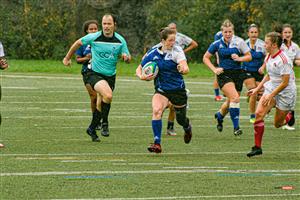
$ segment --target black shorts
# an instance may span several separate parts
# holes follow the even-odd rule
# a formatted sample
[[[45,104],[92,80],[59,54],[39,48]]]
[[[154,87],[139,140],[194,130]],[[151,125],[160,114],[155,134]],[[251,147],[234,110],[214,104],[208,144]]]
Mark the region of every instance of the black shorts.
[[[244,72],[242,76],[243,76],[243,81],[250,78],[254,78],[256,80],[254,81],[261,82],[263,80],[264,76],[265,75],[258,73],[260,72],[245,71]]]
[[[224,72],[218,75],[217,76],[217,81],[219,85],[220,88],[222,88],[226,83],[233,82],[237,91],[240,92],[242,91],[243,83],[243,70],[225,70],[224,68]]]
[[[91,70],[92,71],[87,72],[87,83],[91,85],[94,90],[94,88],[95,84],[100,81],[103,80],[107,81],[107,82],[112,90],[113,91],[115,87],[115,83],[116,75],[110,76],[106,76],[104,75]]]
[[[182,106],[187,104],[187,96],[186,91],[185,89],[176,91],[161,91],[157,89],[156,88],[155,93],[158,93],[166,97],[173,105],[178,106]]]

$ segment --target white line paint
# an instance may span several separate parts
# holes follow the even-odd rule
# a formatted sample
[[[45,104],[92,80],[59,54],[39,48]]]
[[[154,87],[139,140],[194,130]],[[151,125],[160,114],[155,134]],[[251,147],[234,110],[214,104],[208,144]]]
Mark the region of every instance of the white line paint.
[[[100,152],[102,153],[58,153],[38,154],[21,154],[23,153],[17,154],[12,154],[6,153],[8,154],[2,153],[1,152],[0,157],[6,157],[25,156],[73,156],[138,156],[138,155],[142,156],[147,155],[152,155],[148,152],[142,153],[136,153],[138,152],[132,153],[121,152],[109,153],[104,153]],[[233,154],[244,154],[247,152],[236,152],[238,151],[230,152],[225,152],[221,151],[223,152],[199,152],[179,153],[164,153],[161,155],[151,154],[154,156],[174,155],[187,155],[185,156],[192,155],[214,155]],[[272,154],[283,154],[296,153],[300,153],[300,151],[264,151],[265,153]]]
[[[234,198],[236,199],[247,198],[262,197],[295,197],[300,196],[300,194],[281,194],[275,193],[277,194],[252,194],[232,195],[209,195],[187,196],[183,196],[155,197],[144,197],[124,198],[97,198],[91,199],[93,198],[83,199],[72,199],[75,200],[165,200],[184,199],[225,199]],[[52,199],[55,200],[69,200],[67,199]]]
[[[244,173],[296,173],[300,173],[300,169],[296,169],[276,170],[241,170],[243,169],[237,170],[233,170],[211,169],[192,169],[190,170],[148,170],[122,171],[58,171],[36,172],[14,172],[0,173],[1,178],[2,177],[7,176],[52,176],[63,175],[94,174],[156,174],[185,173]]]

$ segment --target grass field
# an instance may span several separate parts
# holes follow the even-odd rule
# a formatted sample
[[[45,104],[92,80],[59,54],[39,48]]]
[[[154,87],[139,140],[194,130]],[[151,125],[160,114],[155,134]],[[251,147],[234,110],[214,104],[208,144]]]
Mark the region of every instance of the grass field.
[[[20,73],[7,71],[1,74],[2,96],[1,106],[2,120],[0,142],[6,145],[0,151],[0,161],[1,165],[0,178],[0,199],[100,199],[115,200],[124,199],[128,200],[197,199],[300,199],[300,132],[272,128],[273,111],[267,119],[263,145],[264,155],[250,159],[245,156],[253,144],[253,129],[248,119],[247,103],[244,96],[241,101],[241,124],[244,134],[239,137],[234,137],[230,118],[225,119],[225,129],[221,134],[216,131],[213,115],[221,103],[213,101],[212,80],[207,78],[187,78],[186,83],[191,92],[188,114],[193,124],[193,138],[191,143],[187,145],[183,143],[183,130],[176,124],[177,136],[171,137],[165,135],[167,112],[164,116],[162,145],[163,151],[160,155],[148,153],[146,148],[152,141],[151,118],[151,96],[153,92],[153,83],[140,81],[132,76],[118,77],[109,119],[111,134],[108,138],[101,137],[101,143],[92,143],[85,131],[91,119],[89,100],[79,74]],[[293,186],[293,190],[278,189],[282,186]],[[299,120],[300,104],[298,100],[296,113]],[[296,126],[298,130],[300,125],[298,120]]]

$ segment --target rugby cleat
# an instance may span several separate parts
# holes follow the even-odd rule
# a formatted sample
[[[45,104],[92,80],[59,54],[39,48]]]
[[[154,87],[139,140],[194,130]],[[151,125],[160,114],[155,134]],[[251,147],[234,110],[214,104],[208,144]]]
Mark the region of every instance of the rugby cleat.
[[[162,152],[161,145],[159,144],[154,144],[156,143],[152,144],[147,148],[149,152],[160,153]]]
[[[88,128],[86,131],[86,132],[91,138],[93,142],[100,142],[100,140],[97,134],[96,135],[96,131],[91,129],[92,128]]]
[[[295,129],[295,127],[291,126],[290,127],[287,123],[286,125],[283,125],[282,128],[284,130],[294,131]]]
[[[108,137],[109,136],[109,132],[108,123],[102,123],[102,128],[101,135],[105,137]]]
[[[251,150],[247,155],[247,157],[250,157],[248,158],[258,155],[262,155],[263,151],[262,153],[262,148],[255,146],[253,146]]]
[[[184,136],[184,141],[186,144],[190,143],[190,142],[192,138],[192,127],[190,123],[189,126],[186,128],[184,128],[184,133],[185,131]]]
[[[235,129],[234,130],[234,135],[237,136],[242,135],[243,132],[242,131],[239,127]]]
[[[167,135],[172,136],[176,136],[177,135],[174,129],[167,129]]]
[[[222,96],[218,95],[219,96],[215,96],[214,100],[215,98],[215,101],[222,101],[223,100]]]

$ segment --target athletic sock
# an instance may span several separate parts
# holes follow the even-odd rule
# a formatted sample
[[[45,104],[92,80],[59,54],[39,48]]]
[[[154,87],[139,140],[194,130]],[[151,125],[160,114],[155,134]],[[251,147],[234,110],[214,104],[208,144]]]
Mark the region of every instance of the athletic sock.
[[[219,110],[217,113],[217,117],[219,121],[222,121],[224,117],[220,112]]]
[[[215,88],[217,89],[214,89],[215,96],[219,96],[220,95],[219,90],[219,88]]]
[[[172,121],[168,121],[167,129],[174,129],[174,122]]]
[[[161,143],[161,139],[162,125],[162,121],[161,119],[159,120],[152,120],[152,127],[154,138],[154,142],[155,144],[159,144]]]
[[[93,115],[91,123],[89,127],[90,129],[94,130],[98,125],[101,118],[102,114],[99,110],[96,109],[93,113]]]
[[[262,139],[264,132],[264,120],[258,120],[260,121],[256,121],[254,124],[254,130],[255,146],[256,146],[260,148],[262,143]]]
[[[229,110],[231,119],[233,124],[234,129],[238,129],[239,127],[239,119],[240,111],[240,107],[239,103],[231,102],[229,106]]]
[[[106,103],[102,101],[101,103],[102,119],[102,123],[108,123],[108,117],[111,105],[110,103]]]

